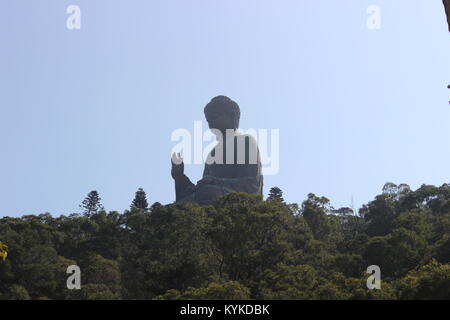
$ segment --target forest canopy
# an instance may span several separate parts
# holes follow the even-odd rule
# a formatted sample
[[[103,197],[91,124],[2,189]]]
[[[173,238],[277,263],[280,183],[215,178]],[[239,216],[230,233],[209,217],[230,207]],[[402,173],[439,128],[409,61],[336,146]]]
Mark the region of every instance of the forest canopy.
[[[229,193],[208,207],[189,203],[162,205],[157,202],[149,207],[143,190],[139,189],[129,210],[122,213],[105,210],[99,203],[98,193],[88,194],[96,203],[83,202],[84,213],[55,217],[48,213],[37,215],[26,215],[19,218],[3,217],[0,222],[0,299],[450,299],[450,185],[434,186],[425,184],[413,192],[408,185],[387,183],[380,194],[355,213],[352,208],[333,208],[328,198],[311,194],[300,204],[285,202],[280,188],[272,188],[268,199],[262,200],[259,196],[242,193]],[[75,264],[81,269],[81,290],[69,290],[66,285],[67,267]],[[370,265],[379,266],[381,271],[381,289],[368,290],[366,283],[369,275],[366,271]]]

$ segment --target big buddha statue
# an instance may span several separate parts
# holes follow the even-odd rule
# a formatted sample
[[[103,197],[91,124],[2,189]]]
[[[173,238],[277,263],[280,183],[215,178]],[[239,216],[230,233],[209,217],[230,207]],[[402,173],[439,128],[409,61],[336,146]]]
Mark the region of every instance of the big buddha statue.
[[[252,136],[239,133],[240,108],[237,103],[225,96],[216,96],[204,107],[204,113],[210,129],[216,137],[217,143],[208,155],[206,161],[202,179],[195,184],[184,174],[184,164],[180,154],[172,154],[172,165],[171,174],[175,182],[176,202],[193,202],[203,205],[211,204],[219,197],[229,192],[245,192],[251,194],[257,194],[262,196],[263,184],[262,170],[259,151],[256,141]]]

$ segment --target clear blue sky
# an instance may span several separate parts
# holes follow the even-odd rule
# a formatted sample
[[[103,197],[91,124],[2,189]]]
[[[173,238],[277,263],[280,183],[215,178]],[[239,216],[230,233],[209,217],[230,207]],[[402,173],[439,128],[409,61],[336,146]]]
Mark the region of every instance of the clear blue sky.
[[[442,1],[404,0],[342,0],[338,1],[288,0],[226,0],[140,0],[44,0],[36,1],[0,1],[0,217],[49,212],[55,215],[78,212],[78,206],[90,190],[98,190],[107,209],[122,211],[128,208],[136,190],[142,186],[151,202],[171,203],[175,196],[170,171],[171,132],[178,128],[193,129],[194,120],[203,120],[203,107],[215,95],[224,94],[239,102],[241,109],[241,127],[280,129],[280,170],[277,175],[265,177],[265,195],[271,186],[282,187],[287,201],[301,203],[309,192],[327,196],[336,207],[350,205],[352,194],[358,207],[378,194],[385,182],[406,183],[417,189],[422,183],[439,185],[450,180],[450,91],[446,88],[450,81],[450,36],[447,29]],[[68,30],[66,9],[71,3],[81,7],[81,30]],[[381,7],[381,30],[369,30],[366,25],[368,5]],[[185,171],[194,183],[201,178],[203,165],[189,165]]]

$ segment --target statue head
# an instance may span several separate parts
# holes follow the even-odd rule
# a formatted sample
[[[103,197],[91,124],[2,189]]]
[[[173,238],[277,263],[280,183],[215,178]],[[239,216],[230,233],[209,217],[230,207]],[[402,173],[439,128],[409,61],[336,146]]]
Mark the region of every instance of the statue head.
[[[228,129],[235,129],[235,130],[239,127],[240,111],[238,104],[234,101],[227,97],[222,95],[214,97],[204,108],[204,113],[210,129],[217,129],[224,133]]]

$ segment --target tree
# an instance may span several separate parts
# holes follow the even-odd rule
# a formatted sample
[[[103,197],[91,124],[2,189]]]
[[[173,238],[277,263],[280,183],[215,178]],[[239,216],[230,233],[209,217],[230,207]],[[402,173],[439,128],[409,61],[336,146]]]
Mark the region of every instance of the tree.
[[[450,235],[446,234],[445,236],[436,243],[434,250],[434,254],[439,262],[450,263]]]
[[[212,283],[206,288],[190,288],[186,291],[182,292],[173,289],[169,290],[163,295],[156,297],[155,300],[250,300],[250,290],[246,287],[236,281],[229,281],[224,283]]]
[[[366,228],[367,233],[371,236],[383,236],[388,234],[392,229],[392,224],[394,220],[398,215],[397,208],[398,202],[390,195],[392,194],[384,193],[382,195],[378,195],[375,199],[362,207],[359,212],[361,217],[363,217],[366,223]]]
[[[298,204],[299,203],[289,203],[291,204],[287,204],[287,206],[292,213],[292,214],[296,216],[300,214],[301,212],[300,208]]]
[[[422,264],[426,260],[427,244],[424,238],[419,234],[413,230],[409,230],[404,227],[400,227],[395,229],[386,236],[378,237],[372,237],[367,244],[363,256],[367,265],[377,265],[382,269],[385,276],[393,276],[395,277],[402,276],[415,267]]]
[[[399,281],[398,286],[399,298],[404,299],[424,299],[428,300],[433,299],[438,299],[442,300],[450,298],[450,264],[441,264],[433,259],[427,264],[415,270],[410,271],[406,276]]]
[[[450,0],[443,0],[444,5],[447,17],[448,27],[449,25],[449,32],[450,30]]]
[[[410,186],[406,184],[401,184],[397,185],[391,182],[388,182],[383,186],[382,191],[383,194],[388,196],[393,199],[397,200],[401,200],[404,196],[409,194],[411,191]]]
[[[325,197],[319,197],[314,194],[310,193],[307,200],[302,203],[302,214],[304,218],[310,227],[314,235],[315,239],[322,240],[330,233],[330,225],[328,224],[327,213],[331,212],[332,210],[329,199]]]
[[[279,202],[284,203],[284,201],[283,196],[282,198],[283,193],[281,189],[277,187],[272,187],[269,192],[269,195],[267,199],[268,200],[278,201]]]
[[[341,207],[341,208],[333,210],[332,209],[332,213],[337,215],[341,217],[353,216],[354,214],[354,212],[352,208],[346,207]]]
[[[293,231],[294,227],[294,217],[286,206],[276,201],[262,201],[260,196],[243,193],[228,193],[215,202],[215,211],[210,215],[213,219],[208,235],[215,247],[215,254],[218,264],[219,277],[239,281],[246,285],[249,280],[254,279],[266,269],[273,267],[279,262],[285,261],[290,254],[292,247],[287,240]]]
[[[435,214],[439,214],[445,211],[445,205],[446,201],[450,198],[450,184],[443,184],[442,186],[438,187],[430,185],[423,185],[415,191],[406,193],[401,199],[399,206],[399,211],[401,212],[414,209],[419,209],[424,210],[429,209]]]
[[[92,215],[97,213],[102,210],[104,210],[104,208],[101,203],[101,199],[97,191],[94,190],[89,193],[80,206],[83,210],[83,214],[88,217],[92,216]]]
[[[134,201],[133,199],[131,206],[131,209],[137,208],[135,209],[140,209],[144,211],[147,211],[148,209],[148,204],[145,191],[141,188],[139,188],[137,192],[136,190]]]
[[[158,295],[163,294],[170,289],[185,290],[189,287],[202,287],[207,285],[208,279],[214,271],[215,262],[212,254],[211,241],[205,236],[210,226],[211,220],[205,208],[193,203],[177,203],[159,208],[155,207],[148,219],[144,231],[145,237],[141,241],[133,255],[126,258],[135,264],[139,263],[142,269],[138,268],[143,274],[144,291],[154,293]]]
[[[106,259],[98,254],[90,254],[83,265],[81,265],[83,272],[83,285],[81,292],[86,289],[86,285],[95,285],[103,287],[100,291],[103,291],[107,292],[107,298],[91,298],[94,299],[120,299],[121,279],[120,268],[117,261]]]
[[[3,260],[5,260],[7,256],[7,249],[8,247],[0,241],[0,258]]]
[[[11,300],[30,300],[30,296],[27,291],[23,286],[17,285],[12,285],[9,291],[8,298]]]
[[[229,193],[207,206],[190,203],[161,204],[156,202],[146,211],[136,207],[123,213],[100,211],[95,214],[74,214],[54,218],[49,214],[27,215],[20,218],[4,217],[0,219],[0,299],[178,299],[444,299],[449,297],[450,273],[450,185],[435,186],[425,185],[412,192],[408,186],[388,183],[374,200],[363,206],[362,217],[353,215],[350,208],[334,209],[327,198],[310,194],[300,207],[282,202],[281,190],[272,190],[273,197],[264,201],[261,196],[244,193]],[[71,265],[79,265],[82,271],[82,290],[66,290],[67,268]],[[382,290],[369,290],[366,285],[369,275],[366,271],[369,265],[379,265],[382,273]],[[98,194],[85,202],[100,202]],[[7,248],[7,259],[2,259]]]
[[[295,300],[314,299],[314,289],[317,285],[317,278],[315,269],[309,265],[288,266],[283,264],[279,264],[271,270],[266,270],[258,284],[258,299],[269,300]]]

